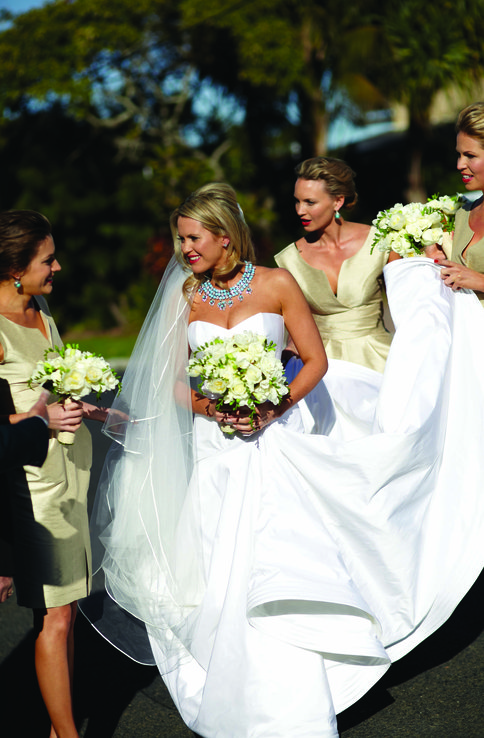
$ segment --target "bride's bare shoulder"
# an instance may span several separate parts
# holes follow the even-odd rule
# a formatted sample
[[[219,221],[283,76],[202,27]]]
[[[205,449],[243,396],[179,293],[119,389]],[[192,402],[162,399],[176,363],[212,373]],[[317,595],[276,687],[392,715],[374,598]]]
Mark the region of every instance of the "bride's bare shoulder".
[[[293,277],[287,269],[281,268],[273,268],[258,266],[256,271],[258,274],[261,283],[268,283],[273,286],[280,284],[284,286],[295,281]]]

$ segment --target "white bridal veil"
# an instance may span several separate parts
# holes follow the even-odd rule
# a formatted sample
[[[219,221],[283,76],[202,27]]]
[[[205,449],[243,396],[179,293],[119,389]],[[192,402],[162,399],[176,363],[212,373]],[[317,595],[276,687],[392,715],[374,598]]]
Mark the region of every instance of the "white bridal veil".
[[[193,426],[189,383],[185,369],[188,363],[187,323],[189,307],[182,293],[182,286],[188,274],[173,257],[167,268],[140,333],[122,383],[122,390],[115,400],[103,430],[115,441],[107,455],[91,519],[93,546],[93,568],[99,591],[81,605],[82,610],[100,632],[139,662],[154,663],[145,634],[144,623],[169,633],[168,653],[174,632],[181,626],[188,611],[199,602],[203,588],[202,561],[197,528],[191,526],[191,516],[198,517],[192,498],[189,509],[185,502],[188,483],[193,474],[192,445]],[[192,533],[181,541],[179,534],[180,524]],[[112,601],[101,597],[103,585]],[[127,618],[114,603],[131,616]]]

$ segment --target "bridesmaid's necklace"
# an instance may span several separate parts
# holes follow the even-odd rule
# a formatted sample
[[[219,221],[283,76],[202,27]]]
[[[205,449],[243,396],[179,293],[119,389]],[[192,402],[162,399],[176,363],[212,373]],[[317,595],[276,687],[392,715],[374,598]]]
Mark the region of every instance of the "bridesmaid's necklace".
[[[249,283],[252,281],[255,271],[254,265],[246,260],[244,273],[237,283],[227,290],[214,287],[209,279],[199,285],[197,291],[201,296],[204,303],[208,299],[211,306],[218,303],[217,307],[222,311],[233,306],[233,298],[237,296],[240,303],[243,299],[243,293],[252,294],[252,289]]]

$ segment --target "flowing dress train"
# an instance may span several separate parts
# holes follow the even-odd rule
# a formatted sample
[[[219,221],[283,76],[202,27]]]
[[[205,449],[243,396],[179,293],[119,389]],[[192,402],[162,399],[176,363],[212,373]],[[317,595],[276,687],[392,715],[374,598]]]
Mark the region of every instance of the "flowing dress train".
[[[174,512],[169,481],[154,483],[153,466],[144,467],[144,444],[153,440],[145,428],[144,441],[130,451],[114,450],[98,493],[94,522],[108,593],[130,613],[145,622],[154,659],[186,724],[205,738],[337,737],[336,714],[358,700],[395,661],[437,629],[449,616],[480,573],[484,562],[484,499],[482,495],[484,419],[483,341],[475,341],[476,330],[484,330],[484,314],[473,293],[453,293],[440,281],[439,268],[430,259],[418,258],[389,263],[385,274],[396,332],[384,374],[341,361],[332,361],[327,376],[306,399],[260,433],[248,438],[224,436],[214,421],[198,415],[193,422],[192,466],[183,500]],[[268,336],[282,351],[285,327],[280,315],[259,313],[228,330],[197,320],[187,328],[191,348],[217,336],[249,330]],[[165,458],[161,442],[157,447],[166,478],[177,457]],[[122,648],[122,640],[107,627],[103,633]]]

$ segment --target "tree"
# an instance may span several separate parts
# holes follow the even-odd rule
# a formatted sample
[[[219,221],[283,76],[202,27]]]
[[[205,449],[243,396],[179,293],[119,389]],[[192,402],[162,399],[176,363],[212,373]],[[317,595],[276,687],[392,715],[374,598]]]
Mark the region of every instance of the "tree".
[[[380,51],[362,63],[369,78],[389,100],[403,103],[408,108],[409,116],[408,138],[410,155],[407,192],[407,200],[425,200],[427,194],[422,173],[422,160],[431,138],[430,112],[436,93],[456,86],[469,90],[473,82],[482,77],[484,58],[484,0],[443,0],[437,4],[418,0],[387,0],[382,7],[383,12],[380,18]]]
[[[143,276],[142,257],[156,224],[149,210],[149,184],[129,161],[116,159],[116,145],[110,132],[97,130],[84,121],[78,121],[67,115],[59,105],[48,110],[25,114],[5,123],[0,130],[0,166],[3,174],[0,184],[1,209],[33,209],[44,213],[52,222],[57,251],[62,270],[56,279],[51,305],[61,330],[81,323],[93,329],[108,328],[121,325],[133,318],[137,307],[144,313],[156,286]],[[136,286],[142,279],[147,293],[145,303],[140,305]]]
[[[299,155],[303,158],[326,153],[328,123],[335,110],[335,91],[344,89],[358,107],[382,103],[382,95],[364,80],[360,72],[359,60],[374,38],[376,32],[370,22],[370,14],[376,4],[370,0],[350,3],[341,14],[341,4],[335,0],[310,0],[303,4],[295,0],[261,0],[243,3],[224,0],[181,0],[184,27],[197,42],[191,44],[191,59],[201,75],[209,78],[236,96],[246,111],[246,124],[252,132],[257,155],[261,154],[261,145],[257,141],[257,130],[262,140],[266,128],[281,127],[293,119],[293,137],[300,146]]]

